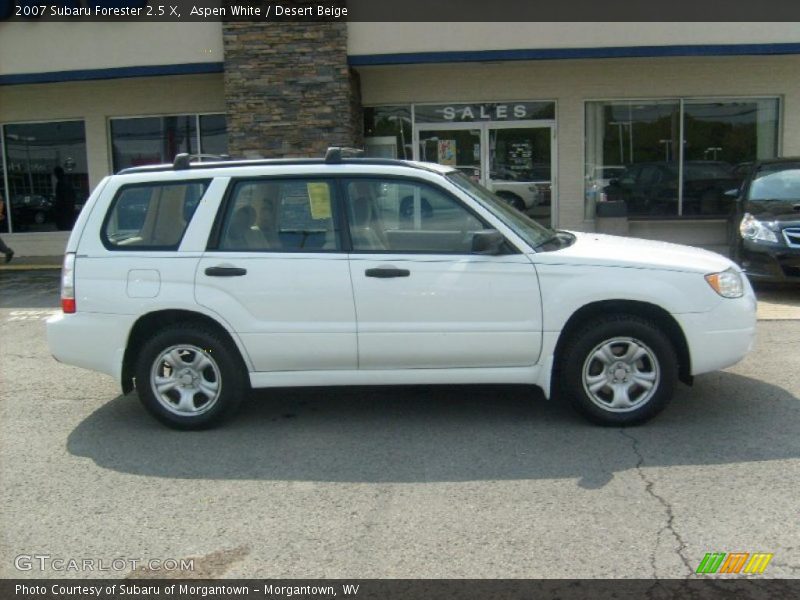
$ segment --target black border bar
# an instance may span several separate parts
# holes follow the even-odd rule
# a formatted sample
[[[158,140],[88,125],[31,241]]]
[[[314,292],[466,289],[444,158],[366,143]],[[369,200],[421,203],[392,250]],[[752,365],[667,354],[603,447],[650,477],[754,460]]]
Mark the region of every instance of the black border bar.
[[[285,22],[308,21],[342,22],[349,21],[382,22],[563,22],[571,21],[594,22],[775,22],[800,21],[800,3],[796,0],[728,0],[724,2],[717,0],[493,0],[377,0],[48,0],[0,0],[0,20],[12,22],[59,21],[134,21],[138,22],[181,21],[250,21]]]
[[[306,580],[232,579],[210,580],[188,579],[125,579],[119,580],[83,579],[34,579],[0,580],[0,597],[4,600],[119,600],[135,598],[139,600],[256,600],[287,598],[298,600],[324,600],[348,598],[363,600],[624,600],[710,599],[727,598],[742,600],[800,598],[800,580],[726,578],[715,576],[702,576],[698,579],[644,580],[640,579],[610,580],[486,580],[466,579],[444,580]]]

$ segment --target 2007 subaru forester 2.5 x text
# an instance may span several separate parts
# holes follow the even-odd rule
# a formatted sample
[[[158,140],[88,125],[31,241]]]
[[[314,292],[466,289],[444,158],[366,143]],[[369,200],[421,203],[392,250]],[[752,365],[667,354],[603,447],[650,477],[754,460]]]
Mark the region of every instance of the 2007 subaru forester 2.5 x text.
[[[735,364],[752,348],[756,302],[750,285],[735,264],[718,254],[678,245],[545,229],[452,168],[431,164],[348,157],[336,148],[324,158],[194,163],[179,155],[174,165],[134,168],[104,179],[93,192],[69,237],[62,277],[62,313],[48,320],[49,349],[59,361],[111,374],[129,392],[134,385],[145,407],[165,424],[182,429],[209,427],[232,414],[250,388],[331,385],[509,383],[538,385],[548,398],[554,390],[596,423],[625,425],[644,421],[659,412],[671,398],[676,381]]]

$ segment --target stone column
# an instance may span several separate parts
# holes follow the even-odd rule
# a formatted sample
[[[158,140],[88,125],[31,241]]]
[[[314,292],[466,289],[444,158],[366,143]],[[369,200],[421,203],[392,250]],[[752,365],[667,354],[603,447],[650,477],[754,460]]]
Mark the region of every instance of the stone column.
[[[225,89],[229,153],[235,157],[322,157],[328,146],[348,146],[361,147],[363,143],[363,126],[358,77],[347,65],[347,23],[230,22],[222,24],[225,58]]]

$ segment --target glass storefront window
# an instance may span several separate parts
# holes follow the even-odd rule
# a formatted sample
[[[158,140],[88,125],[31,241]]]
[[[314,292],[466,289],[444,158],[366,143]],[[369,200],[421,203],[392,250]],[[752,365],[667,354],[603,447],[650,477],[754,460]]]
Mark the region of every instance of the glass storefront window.
[[[739,186],[749,166],[757,159],[770,158],[777,155],[777,99],[749,100],[737,101],[685,101],[684,106],[684,136],[683,215],[729,215],[734,207],[730,197],[724,195],[726,191]]]
[[[220,156],[228,153],[228,141],[226,116],[222,114],[213,114],[199,116],[200,126],[200,146],[202,154],[208,154]]]
[[[198,154],[202,153],[220,155],[227,153],[227,132],[225,116],[220,114],[212,115],[185,115],[153,117],[116,118],[110,119],[113,171],[117,172],[125,168],[150,164],[170,163],[178,153]]]
[[[2,152],[0,152],[0,199],[4,204],[2,211],[2,215],[0,215],[0,233],[8,233],[10,230],[10,220],[7,215],[10,210],[10,207],[8,203],[8,194],[6,193],[5,182],[5,164],[3,158]]]
[[[412,125],[411,112],[410,106],[385,106],[381,107],[364,107],[364,124],[365,148],[367,156],[384,158],[411,160],[413,156]]]
[[[191,115],[179,116],[112,119],[110,123],[114,173],[129,167],[170,162],[179,153],[198,154],[196,126],[196,118]]]
[[[594,219],[597,202],[609,200],[624,201],[630,217],[726,217],[734,207],[725,192],[739,186],[749,164],[755,160],[774,157],[777,152],[778,120],[778,99],[752,99],[708,100],[676,99],[677,100],[590,102],[586,104],[585,218]]]
[[[89,193],[88,168],[87,164],[85,130],[83,121],[61,121],[43,123],[9,124],[2,127],[2,140],[5,156],[5,167],[3,171],[2,195],[6,201],[6,218],[2,223],[3,231],[17,232],[70,230]]]

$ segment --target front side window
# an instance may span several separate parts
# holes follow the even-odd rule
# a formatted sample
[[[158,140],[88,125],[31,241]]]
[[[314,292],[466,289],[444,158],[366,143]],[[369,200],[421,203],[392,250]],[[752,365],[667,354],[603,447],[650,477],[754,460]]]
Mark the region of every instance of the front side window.
[[[555,231],[545,227],[530,217],[512,207],[506,202],[461,172],[453,172],[447,176],[452,183],[471,196],[477,199],[490,211],[529,245],[533,249],[539,248],[555,237]]]
[[[345,201],[353,250],[359,252],[461,253],[467,254],[471,252],[474,233],[488,228],[485,224],[458,201],[443,191],[424,183],[409,180],[379,179],[353,179],[345,182]]]
[[[340,238],[335,216],[334,189],[329,181],[298,179],[273,179],[269,180],[241,181],[235,184],[222,225],[218,249],[232,251],[281,252],[326,252],[340,249]]]
[[[114,250],[176,250],[208,184],[207,180],[190,182],[166,182],[161,184],[132,185],[121,188],[111,206],[103,227],[102,240],[106,248]]]

